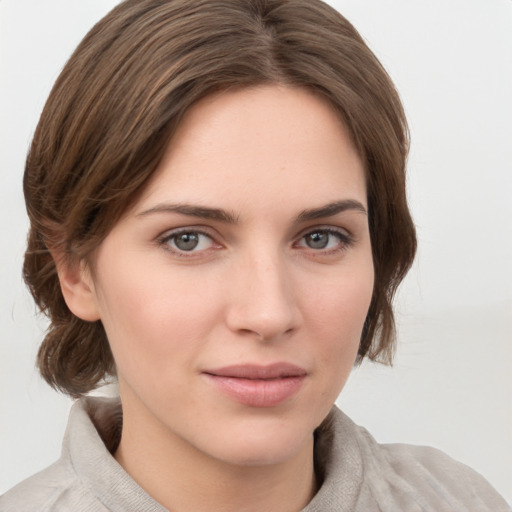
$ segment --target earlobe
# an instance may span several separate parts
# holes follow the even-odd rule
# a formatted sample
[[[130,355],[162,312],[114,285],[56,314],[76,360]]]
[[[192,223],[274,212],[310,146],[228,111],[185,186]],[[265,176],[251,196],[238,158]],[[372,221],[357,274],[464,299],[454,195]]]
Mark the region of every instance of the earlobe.
[[[96,321],[100,319],[95,290],[91,274],[89,270],[83,261],[71,261],[51,251],[51,253],[56,265],[61,289],[63,296],[68,307],[74,315],[86,321]]]

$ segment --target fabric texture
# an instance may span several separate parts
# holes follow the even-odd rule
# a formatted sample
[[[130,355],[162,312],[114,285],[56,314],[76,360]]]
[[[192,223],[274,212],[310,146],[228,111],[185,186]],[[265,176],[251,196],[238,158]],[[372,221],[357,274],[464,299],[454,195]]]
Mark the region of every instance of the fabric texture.
[[[379,445],[365,429],[356,425],[335,406],[316,433],[315,446],[315,465],[323,481],[319,490],[302,512],[464,512],[499,512],[512,510],[483,477],[468,467],[453,460],[443,453],[432,448],[397,444],[393,445]],[[112,456],[119,442],[122,423],[122,413],[119,400],[88,397],[77,402],[72,408],[64,440],[61,458],[51,466],[14,487],[0,498],[0,512],[124,512],[131,511],[163,512],[167,510],[146,493],[124,470]]]

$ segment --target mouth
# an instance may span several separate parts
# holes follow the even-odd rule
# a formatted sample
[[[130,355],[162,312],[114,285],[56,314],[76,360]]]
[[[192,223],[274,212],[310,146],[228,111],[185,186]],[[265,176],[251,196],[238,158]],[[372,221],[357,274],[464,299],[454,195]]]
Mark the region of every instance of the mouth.
[[[294,396],[300,389],[307,376],[306,370],[295,365],[287,363],[277,363],[263,366],[250,364],[229,366],[221,368],[203,371],[204,375],[208,382],[224,395],[244,405],[255,407],[273,407],[285,402]]]

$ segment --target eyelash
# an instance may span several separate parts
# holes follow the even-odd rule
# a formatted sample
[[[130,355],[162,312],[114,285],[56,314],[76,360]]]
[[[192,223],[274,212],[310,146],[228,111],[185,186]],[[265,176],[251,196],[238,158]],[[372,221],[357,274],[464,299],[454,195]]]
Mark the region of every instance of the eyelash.
[[[298,246],[306,250],[310,249],[314,253],[321,255],[329,255],[339,253],[345,251],[353,245],[355,241],[353,236],[344,231],[326,227],[317,227],[319,228],[309,229],[301,235],[294,244],[296,247],[298,242],[302,241],[308,236],[315,234],[325,234],[333,236],[337,238],[340,242],[335,247],[327,249],[320,248],[316,249],[302,245]],[[200,229],[190,228],[183,228],[165,234],[158,239],[158,244],[168,251],[180,257],[189,258],[197,257],[199,252],[199,254],[209,250],[210,248],[194,251],[196,250],[187,251],[174,247],[170,247],[170,242],[177,239],[180,235],[187,234],[197,235],[206,237],[211,240],[211,244],[215,244],[214,236]],[[220,244],[217,244],[220,248]]]
[[[214,239],[212,235],[206,232],[199,229],[191,228],[182,228],[165,234],[158,239],[158,244],[168,251],[171,252],[179,257],[191,258],[197,255],[196,253],[207,251],[208,249],[197,251],[192,250],[190,251],[181,250],[178,248],[174,248],[170,246],[170,242],[177,239],[180,235],[189,234],[197,235],[207,237],[214,244]]]
[[[345,251],[353,245],[355,241],[353,236],[344,231],[327,227],[317,227],[319,228],[310,229],[300,236],[298,240],[302,241],[308,236],[315,234],[325,234],[334,236],[338,239],[338,243],[335,247],[328,249],[320,249],[316,250],[309,247],[311,250],[319,255],[327,255],[334,254]],[[308,247],[300,246],[306,249],[308,249]]]

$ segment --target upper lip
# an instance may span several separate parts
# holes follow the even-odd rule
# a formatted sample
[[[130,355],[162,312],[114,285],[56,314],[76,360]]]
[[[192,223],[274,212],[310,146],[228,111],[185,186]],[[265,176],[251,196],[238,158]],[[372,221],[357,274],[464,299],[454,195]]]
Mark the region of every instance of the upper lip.
[[[281,378],[303,376],[307,374],[306,370],[296,365],[284,362],[279,362],[267,365],[245,364],[228,366],[220,368],[205,370],[203,373],[215,376],[248,379],[267,380]]]

